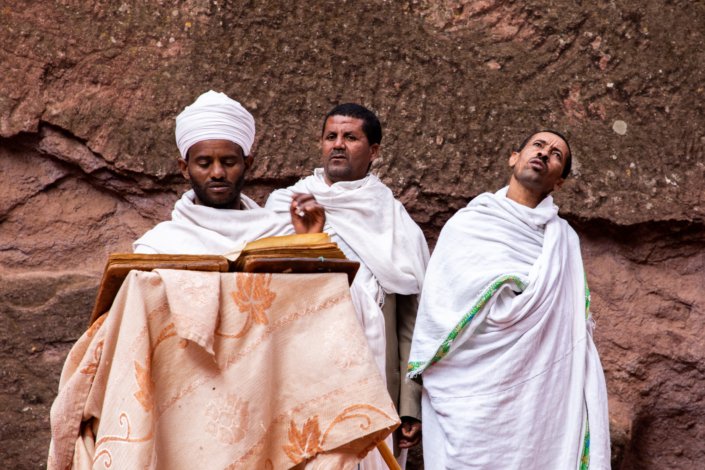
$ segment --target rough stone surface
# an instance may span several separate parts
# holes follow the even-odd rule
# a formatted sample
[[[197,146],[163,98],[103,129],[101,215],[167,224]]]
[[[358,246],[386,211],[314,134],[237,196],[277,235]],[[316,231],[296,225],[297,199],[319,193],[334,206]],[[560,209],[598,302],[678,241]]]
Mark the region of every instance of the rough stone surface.
[[[173,117],[205,90],[224,91],[251,110],[258,124],[254,163],[246,193],[263,203],[269,191],[309,174],[319,161],[317,141],[323,116],[335,104],[354,100],[377,111],[385,129],[381,157],[373,166],[422,227],[432,247],[445,221],[477,194],[501,188],[508,181],[507,160],[527,132],[548,127],[567,134],[574,152],[573,175],[555,199],[580,235],[597,324],[596,339],[606,373],[610,399],[614,469],[692,469],[705,463],[705,349],[701,340],[705,326],[705,178],[705,4],[700,1],[417,0],[324,1],[104,0],[4,0],[0,6],[0,275],[0,468],[42,468],[49,442],[48,414],[66,352],[85,328],[102,268],[109,252],[129,252],[131,242],[160,220],[165,220],[185,186],[177,172]],[[417,449],[408,468],[421,468]]]

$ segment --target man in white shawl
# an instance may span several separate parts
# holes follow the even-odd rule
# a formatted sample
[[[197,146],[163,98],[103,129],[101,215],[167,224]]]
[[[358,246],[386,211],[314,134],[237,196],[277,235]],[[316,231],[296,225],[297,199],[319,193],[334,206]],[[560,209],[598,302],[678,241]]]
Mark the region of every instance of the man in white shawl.
[[[323,208],[309,195],[298,195],[290,206],[291,220],[286,220],[273,212],[259,207],[253,200],[242,194],[245,175],[253,163],[251,150],[255,137],[255,120],[246,109],[223,93],[210,91],[202,95],[176,118],[176,140],[181,156],[178,162],[183,175],[193,187],[177,201],[170,221],[162,222],[133,243],[133,252],[144,254],[179,254],[220,255],[244,243],[266,237],[305,233],[321,232],[325,218]]]
[[[374,113],[360,105],[350,103],[337,106],[325,117],[322,134],[323,167],[290,188],[274,191],[265,205],[286,217],[293,197],[297,193],[312,195],[325,208],[326,222],[323,231],[329,233],[349,258],[360,262],[361,266],[351,289],[354,304],[370,346],[402,421],[401,429],[395,436],[395,451],[404,467],[406,448],[417,444],[421,437],[420,393],[402,381],[406,369],[418,302],[417,297],[421,291],[429,253],[423,233],[389,189],[375,175],[368,173],[371,163],[377,158],[382,135],[381,125]],[[375,450],[361,463],[361,469],[386,468]]]
[[[448,221],[441,233],[429,265],[420,304],[409,364],[409,379],[423,377],[424,459],[426,469],[608,470],[610,466],[610,446],[606,388],[601,364],[592,337],[592,323],[589,313],[589,298],[577,234],[558,214],[550,193],[561,188],[571,169],[571,153],[566,139],[554,131],[543,131],[530,136],[508,160],[513,172],[509,186],[494,193],[480,194]]]

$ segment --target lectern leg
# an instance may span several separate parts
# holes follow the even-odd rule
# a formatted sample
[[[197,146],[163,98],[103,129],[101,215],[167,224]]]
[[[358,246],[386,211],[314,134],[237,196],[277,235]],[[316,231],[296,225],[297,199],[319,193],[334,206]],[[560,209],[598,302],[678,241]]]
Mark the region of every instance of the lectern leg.
[[[379,451],[383,459],[387,465],[390,470],[402,470],[398,463],[393,454],[393,453],[388,446],[384,440],[378,444],[377,448]]]

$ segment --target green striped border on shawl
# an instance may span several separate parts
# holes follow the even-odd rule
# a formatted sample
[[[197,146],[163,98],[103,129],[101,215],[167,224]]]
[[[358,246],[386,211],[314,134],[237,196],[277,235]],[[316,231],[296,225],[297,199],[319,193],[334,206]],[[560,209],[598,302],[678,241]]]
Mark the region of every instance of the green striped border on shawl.
[[[466,314],[456,327],[454,328],[438,350],[431,361],[430,365],[433,365],[440,361],[449,351],[450,347],[455,339],[462,330],[482,308],[503,283],[511,280],[515,282],[520,289],[525,290],[526,286],[517,276],[508,275],[499,278],[488,286],[475,304]],[[589,418],[586,418],[586,425],[579,470],[589,470],[590,437],[589,426]],[[585,315],[586,321],[589,317],[589,310],[591,302],[591,296],[585,273]],[[422,362],[410,362],[408,365],[408,372],[422,372],[426,363]]]
[[[586,319],[587,320],[589,316],[589,310],[591,302],[591,296],[586,276],[585,272],[584,274],[585,278],[585,293],[586,311],[585,315]]]
[[[522,291],[526,289],[526,284],[518,277],[514,275],[507,275],[499,278],[493,282],[486,288],[477,301],[450,333],[446,339],[441,345],[429,363],[425,362],[408,362],[408,373],[419,373],[429,365],[434,365],[447,355],[453,342],[464,328],[485,305],[487,302],[502,285],[509,281],[513,281]]]
[[[582,453],[579,470],[589,470],[589,458],[590,442],[589,421],[589,417],[586,420],[586,426],[584,439]]]
[[[579,470],[589,470],[589,457],[590,443],[589,420],[589,415],[586,419],[586,426],[583,447]],[[585,278],[585,299],[586,307],[585,316],[587,322],[590,312],[591,296],[590,291],[588,285],[586,274],[584,274]]]

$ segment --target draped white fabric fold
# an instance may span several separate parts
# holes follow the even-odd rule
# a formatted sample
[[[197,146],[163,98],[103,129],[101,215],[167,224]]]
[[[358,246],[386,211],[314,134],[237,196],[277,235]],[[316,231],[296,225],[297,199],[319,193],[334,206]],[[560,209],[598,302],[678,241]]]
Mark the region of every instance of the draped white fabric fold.
[[[423,286],[425,269],[429,258],[428,246],[421,230],[410,217],[401,203],[395,199],[390,189],[371,173],[361,180],[349,182],[337,182],[330,186],[325,182],[323,169],[316,169],[313,175],[301,180],[292,187],[275,191],[271,194],[265,206],[287,218],[293,192],[311,194],[326,210],[326,223],[324,229],[339,246],[349,259],[359,261],[361,265],[351,289],[351,295],[361,324],[381,373],[385,376],[386,345],[384,316],[381,309],[385,293],[419,294]],[[366,458],[361,465],[362,470],[370,470],[386,468],[376,452]]]
[[[219,255],[224,253],[244,241],[250,242],[265,237],[288,235],[295,233],[291,223],[284,218],[267,209],[260,208],[253,200],[241,193],[242,210],[217,209],[194,204],[195,193],[191,189],[176,202],[171,221],[162,222],[133,243],[133,251],[137,253]]]
[[[442,231],[428,269],[412,344],[409,377],[423,373],[424,395],[424,447],[433,445],[436,458],[425,462],[429,469],[488,469],[505,468],[540,469],[578,469],[589,458],[589,469],[609,469],[610,455],[606,389],[601,365],[586,320],[586,287],[578,236],[559,216],[550,196],[532,210],[506,198],[506,187],[494,194],[484,193],[450,219]]]

